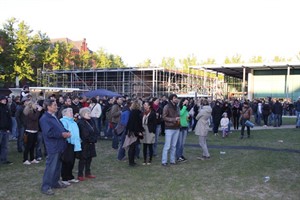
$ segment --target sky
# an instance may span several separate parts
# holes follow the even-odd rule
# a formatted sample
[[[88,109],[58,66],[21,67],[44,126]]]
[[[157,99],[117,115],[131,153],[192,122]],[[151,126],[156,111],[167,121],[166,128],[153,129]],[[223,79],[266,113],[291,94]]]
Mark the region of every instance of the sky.
[[[109,53],[121,56],[124,62],[131,67],[150,58],[153,65],[159,65],[163,57],[174,57],[178,60],[193,55],[197,57],[198,61],[204,61],[210,58],[214,58],[218,64],[222,64],[226,58],[239,54],[245,62],[254,56],[261,56],[267,60],[271,60],[276,56],[296,59],[296,55],[300,52],[300,42],[299,13],[300,0],[150,0],[86,0],[82,1],[76,0],[0,0],[0,29],[9,18],[14,17],[20,21],[24,21],[35,32],[40,31],[47,34],[51,38],[67,38],[76,41],[86,38],[89,47],[93,52],[102,48]]]

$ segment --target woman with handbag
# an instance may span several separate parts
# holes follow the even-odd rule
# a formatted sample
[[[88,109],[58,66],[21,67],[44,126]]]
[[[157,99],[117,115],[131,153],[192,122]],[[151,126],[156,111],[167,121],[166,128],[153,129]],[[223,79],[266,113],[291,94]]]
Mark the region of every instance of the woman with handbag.
[[[128,152],[129,166],[133,166],[132,167],[136,165],[134,158],[135,158],[136,146],[139,142],[140,139],[143,139],[143,132],[144,130],[142,124],[142,116],[141,107],[140,103],[136,100],[135,100],[130,107],[131,111],[128,122],[127,127],[127,134],[124,143],[123,148],[128,148]]]
[[[90,108],[86,107],[80,109],[79,114],[81,118],[78,121],[78,125],[80,133],[81,143],[82,152],[81,153],[78,168],[78,178],[80,181],[84,181],[86,177],[87,178],[96,178],[96,176],[92,175],[91,172],[91,166],[92,158],[97,156],[96,155],[95,143],[97,142],[97,135],[96,133],[97,129],[95,125],[93,120],[91,118],[91,112]],[[85,171],[85,178],[83,175],[83,171]]]
[[[244,135],[245,126],[247,127],[247,133],[249,139],[250,137],[250,127],[245,125],[245,121],[246,122],[248,119],[249,121],[252,115],[252,111],[253,112],[251,107],[250,107],[248,102],[246,100],[243,105],[242,111],[240,112],[241,114],[241,123],[242,127],[241,130],[241,134],[240,139],[243,139]]]
[[[73,109],[71,108],[67,108],[63,110],[62,111],[62,116],[63,116],[60,120],[62,123],[65,129],[69,131],[71,133],[71,137],[67,138],[67,147],[64,152],[62,158],[62,168],[61,172],[62,182],[66,185],[70,185],[70,183],[76,183],[80,181],[76,179],[75,178],[72,173],[73,167],[74,169],[75,159],[75,154],[81,151],[81,143],[79,133],[79,129],[77,124],[74,119]]]

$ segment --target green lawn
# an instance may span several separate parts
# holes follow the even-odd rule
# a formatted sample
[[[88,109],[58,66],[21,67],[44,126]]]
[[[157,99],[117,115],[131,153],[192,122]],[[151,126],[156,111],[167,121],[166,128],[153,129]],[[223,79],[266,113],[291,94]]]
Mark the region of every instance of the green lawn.
[[[199,139],[192,133],[188,135],[185,156],[189,161],[174,166],[166,167],[161,166],[161,155],[155,158],[151,166],[141,166],[142,160],[137,160],[138,167],[129,167],[127,162],[117,161],[115,151],[111,149],[111,141],[98,141],[97,146],[98,157],[92,161],[92,172],[98,177],[93,180],[89,180],[72,185],[65,189],[55,190],[55,197],[47,197],[46,199],[154,199],[218,199],[222,200],[245,199],[293,199],[298,200],[300,196],[300,134],[299,129],[278,129],[274,130],[251,131],[251,139],[239,140],[239,131],[234,131],[229,138],[223,139],[214,136],[210,133],[208,142],[211,159],[207,161],[200,161],[195,158],[202,153],[197,144]],[[36,165],[22,166],[22,155],[16,152],[16,142],[10,142],[9,159],[15,163],[9,166],[0,165],[0,199],[41,199],[46,197],[40,193],[40,188],[45,162]],[[236,149],[226,148],[230,146],[251,147],[263,147],[275,149],[280,151]],[[264,182],[265,175],[270,177],[269,182]],[[299,151],[297,152],[287,152],[286,149]],[[162,144],[158,145],[161,153]],[[227,153],[220,155],[220,150]],[[77,169],[77,164],[74,170],[76,176]],[[163,137],[159,137],[162,142]]]

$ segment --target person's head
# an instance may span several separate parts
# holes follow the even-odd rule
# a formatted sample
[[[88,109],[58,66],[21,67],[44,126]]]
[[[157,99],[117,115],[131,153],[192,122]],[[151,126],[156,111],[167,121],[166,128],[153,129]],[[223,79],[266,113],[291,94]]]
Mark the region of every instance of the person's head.
[[[225,118],[227,118],[228,114],[227,116],[227,112],[224,112],[222,116]]]
[[[123,97],[116,97],[116,100],[117,104],[122,105],[123,103]]]
[[[24,91],[29,91],[29,86],[28,85],[24,85],[22,89]]]
[[[47,99],[45,100],[44,101],[43,106],[45,111],[49,112],[49,113],[53,114],[57,112],[57,105],[55,100],[51,99]]]
[[[67,116],[65,117],[73,118],[74,114],[73,116],[73,109],[71,108],[65,108],[67,109],[63,109],[62,112],[62,116]]]
[[[249,104],[246,100],[243,105],[246,109],[247,108],[249,107]]]
[[[176,94],[171,94],[169,97],[169,102],[174,103],[172,104],[177,104],[178,103],[178,99]]]
[[[158,105],[159,105],[160,101],[158,98],[154,97],[152,100],[153,104]]]
[[[91,115],[90,117],[91,111],[89,107],[83,107],[85,108],[81,108],[79,111],[79,116],[80,114],[81,118],[87,119],[91,119]]]
[[[140,110],[141,106],[138,100],[134,100],[131,105],[130,108],[132,110]]]
[[[97,103],[97,99],[94,97],[93,97],[90,99],[91,103],[96,104]]]
[[[72,101],[76,104],[80,103],[79,102],[79,97],[75,95],[75,96],[72,97]]]
[[[36,104],[32,101],[28,100],[24,102],[25,107],[23,111],[24,115],[29,115],[27,114],[34,112],[32,111],[36,109]]]
[[[7,104],[7,98],[4,96],[0,96],[0,103],[3,104]]]
[[[207,99],[203,99],[202,101],[202,105],[205,106],[209,105],[209,103]]]
[[[71,101],[70,96],[69,98],[68,96],[64,98],[64,104],[68,106],[72,105],[72,99]]]
[[[145,101],[143,105],[144,110],[146,111],[150,111],[151,107],[151,103],[149,101]]]

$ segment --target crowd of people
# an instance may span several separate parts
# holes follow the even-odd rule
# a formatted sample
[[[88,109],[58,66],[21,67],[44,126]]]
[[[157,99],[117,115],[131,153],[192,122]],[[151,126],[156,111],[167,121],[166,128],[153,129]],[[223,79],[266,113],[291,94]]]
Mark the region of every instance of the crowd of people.
[[[183,152],[188,132],[194,131],[199,137],[199,144],[203,152],[197,158],[201,160],[211,159],[207,146],[207,138],[210,129],[218,137],[221,127],[221,137],[225,139],[234,130],[240,130],[240,139],[244,139],[244,131],[247,130],[247,138],[250,138],[250,127],[247,123],[254,118],[254,123],[258,126],[273,126],[278,127],[282,125],[282,116],[284,112],[284,104],[277,99],[269,99],[249,101],[241,101],[237,99],[230,101],[218,100],[214,101],[204,98],[178,98],[175,93],[168,96],[143,98],[123,96],[111,97],[94,97],[90,98],[67,95],[61,96],[52,95],[45,99],[42,94],[33,100],[28,87],[24,87],[20,95],[12,98],[0,96],[0,142],[1,164],[13,164],[7,159],[8,151],[8,139],[17,140],[16,150],[23,154],[23,165],[38,164],[42,159],[46,159],[46,166],[41,189],[44,194],[50,195],[54,194],[53,188],[63,188],[77,182],[96,177],[91,171],[92,159],[97,156],[95,145],[99,139],[111,139],[111,146],[116,152],[117,159],[121,161],[128,161],[129,166],[134,167],[142,149],[142,165],[151,165],[153,158],[160,153],[157,148],[160,134],[165,137],[164,143],[161,153],[161,165],[165,167],[188,161]],[[300,127],[300,97],[294,105],[297,117],[296,128]],[[76,177],[72,174],[76,159],[78,159],[78,173]]]

